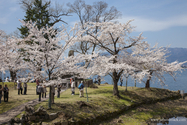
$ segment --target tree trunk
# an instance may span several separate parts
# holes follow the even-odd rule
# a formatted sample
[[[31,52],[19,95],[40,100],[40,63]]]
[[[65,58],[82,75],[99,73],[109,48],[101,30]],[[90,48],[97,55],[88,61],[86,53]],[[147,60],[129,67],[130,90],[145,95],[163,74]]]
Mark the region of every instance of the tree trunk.
[[[146,82],[145,88],[150,88],[150,80],[149,78]]]
[[[51,98],[52,94],[50,93],[52,93],[51,89],[52,90],[50,85],[49,94],[49,99],[48,104],[48,108],[51,109],[51,100],[52,102]]]
[[[10,73],[10,77],[12,78],[12,81],[14,81],[16,77],[16,71],[10,70],[9,69]]]
[[[136,78],[135,81],[135,86],[133,87],[136,87]]]
[[[127,91],[127,85],[128,77],[126,77],[126,90],[124,91]]]
[[[114,84],[113,91],[113,95],[119,97],[118,84],[117,85],[119,78],[117,77],[117,73],[115,72],[113,72],[113,80]]]
[[[150,71],[150,75],[146,82],[145,88],[150,88],[150,82],[153,71]]]
[[[10,71],[10,76],[12,79],[11,83],[13,80],[14,84],[14,89],[16,89],[16,80],[15,82],[16,75],[16,71],[12,70],[8,70]]]

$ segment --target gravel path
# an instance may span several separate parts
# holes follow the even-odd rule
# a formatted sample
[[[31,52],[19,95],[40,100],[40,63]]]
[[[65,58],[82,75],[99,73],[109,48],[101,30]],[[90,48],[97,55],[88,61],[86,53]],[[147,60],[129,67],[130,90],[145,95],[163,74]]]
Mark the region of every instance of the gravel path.
[[[12,118],[13,118],[18,115],[22,112],[23,112],[26,105],[32,105],[33,106],[42,102],[48,99],[49,99],[49,95],[47,95],[46,98],[41,98],[41,101],[38,101],[38,99],[33,100],[28,102],[16,107],[9,110],[8,111],[1,114],[0,115],[0,125],[5,124],[7,124],[11,119]],[[61,92],[63,92],[66,90],[61,90]]]

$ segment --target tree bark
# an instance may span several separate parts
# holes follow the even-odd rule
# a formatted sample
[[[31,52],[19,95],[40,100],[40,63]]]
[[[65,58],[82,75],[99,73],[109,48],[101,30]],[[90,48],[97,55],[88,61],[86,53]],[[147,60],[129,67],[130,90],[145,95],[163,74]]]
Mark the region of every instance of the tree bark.
[[[117,72],[115,70],[113,73],[113,83],[114,81],[113,94],[114,96],[121,97],[119,96],[118,83],[117,85],[119,78],[117,76]]]
[[[127,91],[127,85],[128,77],[126,77],[126,90],[124,91]]]
[[[150,80],[149,78],[146,82],[145,88],[150,88]]]
[[[14,81],[16,76],[16,71],[10,70],[8,71],[10,71],[10,75],[12,79],[12,81]]]
[[[145,88],[150,88],[150,82],[153,71],[150,71],[150,75],[146,82]]]
[[[13,80],[14,84],[14,89],[16,89],[16,83],[15,79],[16,77],[16,73],[17,71],[12,70],[8,70],[10,71],[10,75],[12,79],[11,83]]]

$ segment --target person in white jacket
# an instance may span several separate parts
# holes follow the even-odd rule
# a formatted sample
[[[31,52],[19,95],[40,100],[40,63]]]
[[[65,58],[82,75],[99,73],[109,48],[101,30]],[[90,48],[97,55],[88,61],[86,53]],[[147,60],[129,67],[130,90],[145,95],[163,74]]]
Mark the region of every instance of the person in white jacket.
[[[73,78],[72,80],[71,87],[71,91],[72,91],[71,95],[75,95],[75,82]]]

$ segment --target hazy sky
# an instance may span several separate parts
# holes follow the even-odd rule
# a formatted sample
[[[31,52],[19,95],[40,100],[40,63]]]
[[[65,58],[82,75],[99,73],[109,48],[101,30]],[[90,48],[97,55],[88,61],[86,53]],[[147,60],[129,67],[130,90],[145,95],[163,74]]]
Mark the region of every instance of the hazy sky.
[[[178,47],[187,48],[187,0],[102,0],[108,3],[108,7],[114,6],[122,13],[122,17],[118,20],[122,23],[124,23],[131,19],[135,19],[134,20],[131,25],[137,26],[133,35],[137,36],[139,34],[143,31],[143,36],[146,37],[146,41],[152,45],[158,43],[159,46],[166,46],[170,45],[170,47]],[[24,19],[25,12],[21,9],[19,4],[19,0],[0,0],[0,29],[6,31],[8,34],[15,31],[21,24],[18,19]],[[69,25],[71,25],[78,20],[77,16],[73,16],[69,17],[63,17],[64,21],[68,22]],[[52,2],[56,1],[62,4],[66,7],[66,1],[73,3],[75,0],[52,0]],[[85,0],[87,4],[92,4],[92,3],[101,0]]]

